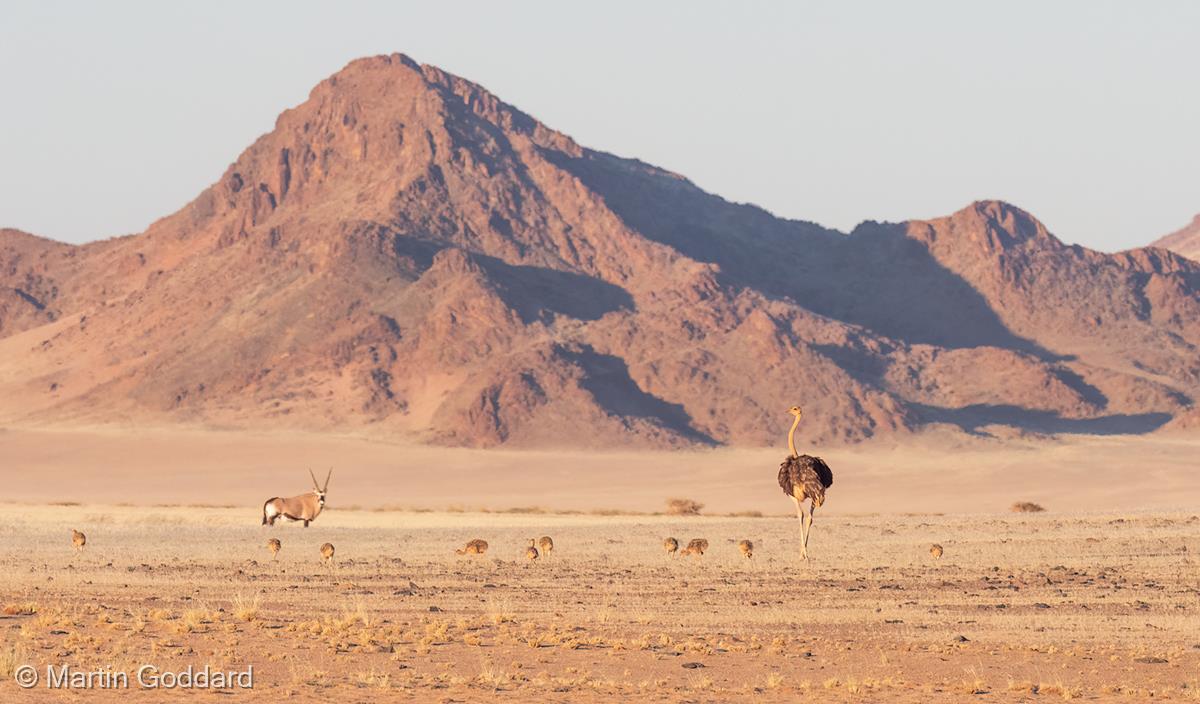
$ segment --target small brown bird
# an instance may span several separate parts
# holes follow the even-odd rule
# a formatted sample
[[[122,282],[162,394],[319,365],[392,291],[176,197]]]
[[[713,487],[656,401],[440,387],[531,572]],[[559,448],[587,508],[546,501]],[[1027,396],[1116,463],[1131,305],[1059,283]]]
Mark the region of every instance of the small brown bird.
[[[277,558],[277,554],[281,548],[281,541],[276,538],[271,538],[267,541],[266,545],[271,552],[273,556],[273,560]]]
[[[320,552],[323,559],[324,563],[329,564],[334,556],[335,550],[334,546],[330,543],[326,542],[320,548]]]
[[[940,559],[942,556],[944,551],[942,546],[939,544],[932,544],[930,548],[930,553],[934,559]]]
[[[749,559],[753,557],[753,544],[749,539],[745,539],[738,542],[738,548],[742,555]]]
[[[72,543],[77,551],[81,551],[84,547],[86,543],[86,536],[83,532],[73,529],[72,532]]]
[[[487,552],[489,546],[486,541],[479,539],[470,540],[463,548],[456,550],[456,554],[460,555],[469,554],[477,554],[481,555]]]
[[[666,552],[671,556],[675,556],[679,549],[679,544],[678,540],[672,537],[669,537],[663,540],[663,546]]]
[[[709,546],[708,541],[702,538],[696,538],[691,540],[681,554],[684,555],[703,555]]]
[[[536,541],[532,538],[529,539],[529,544],[525,552],[525,556],[529,561],[533,561],[539,559],[539,551],[535,545]]]
[[[554,544],[552,538],[548,536],[542,536],[538,541],[538,545],[541,555],[547,557],[554,550]]]

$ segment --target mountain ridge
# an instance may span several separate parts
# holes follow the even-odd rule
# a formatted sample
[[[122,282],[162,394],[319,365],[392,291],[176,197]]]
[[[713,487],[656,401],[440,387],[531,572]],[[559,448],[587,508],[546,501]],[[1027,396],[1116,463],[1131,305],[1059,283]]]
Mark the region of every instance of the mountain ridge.
[[[1033,215],[1001,201],[978,201],[947,217],[900,223],[865,222],[846,234],[710,195],[679,174],[586,148],[472,83],[399,54],[357,60],[313,88],[306,102],[288,110],[193,201],[140,234],[75,246],[0,231],[0,398],[1,422],[196,422],[245,427],[370,428],[427,442],[480,446],[631,445],[667,447],[774,444],[787,421],[777,409],[804,402],[808,441],[851,442],[945,425],[968,433],[1149,432],[1188,412],[1200,387],[1200,264],[1146,247],[1112,256],[1059,242]]]

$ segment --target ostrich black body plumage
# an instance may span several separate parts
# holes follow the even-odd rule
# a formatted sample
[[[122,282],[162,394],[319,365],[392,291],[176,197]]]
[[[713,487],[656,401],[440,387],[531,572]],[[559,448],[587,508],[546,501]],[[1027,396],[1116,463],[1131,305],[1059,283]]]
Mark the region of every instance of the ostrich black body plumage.
[[[814,507],[820,507],[823,503],[826,489],[832,485],[833,477],[831,469],[821,458],[807,455],[789,456],[781,463],[778,474],[778,483],[786,495],[801,500],[807,498],[811,500]],[[795,492],[797,487],[802,488],[802,493]]]

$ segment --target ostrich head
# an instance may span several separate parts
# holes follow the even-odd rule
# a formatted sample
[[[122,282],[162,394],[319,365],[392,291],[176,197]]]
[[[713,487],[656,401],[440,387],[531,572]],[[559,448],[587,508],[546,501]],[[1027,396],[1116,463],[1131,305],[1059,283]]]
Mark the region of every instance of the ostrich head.
[[[787,411],[798,418],[800,418],[802,414],[802,409],[798,406],[793,406]]]

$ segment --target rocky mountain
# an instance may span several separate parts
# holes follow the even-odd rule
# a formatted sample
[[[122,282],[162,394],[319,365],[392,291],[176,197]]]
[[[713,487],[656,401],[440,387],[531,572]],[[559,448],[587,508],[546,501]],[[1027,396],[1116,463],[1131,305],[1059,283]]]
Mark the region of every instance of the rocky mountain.
[[[1155,241],[1151,246],[1167,249],[1195,261],[1200,261],[1200,215],[1198,213],[1188,225]]]
[[[1153,247],[1111,255],[1061,243],[1028,213],[1002,202],[977,202],[946,218],[900,223],[864,223],[848,235],[724,200],[663,169],[584,148],[468,81],[399,54],[358,60],[314,88],[307,102],[287,111],[195,201],[136,235],[72,247],[8,229],[0,232],[0,423],[200,424],[209,426],[365,430],[460,446],[777,445],[795,402],[805,405],[805,442],[854,441],[942,426],[973,433],[1150,432],[1190,413],[1200,389],[1200,264]]]

